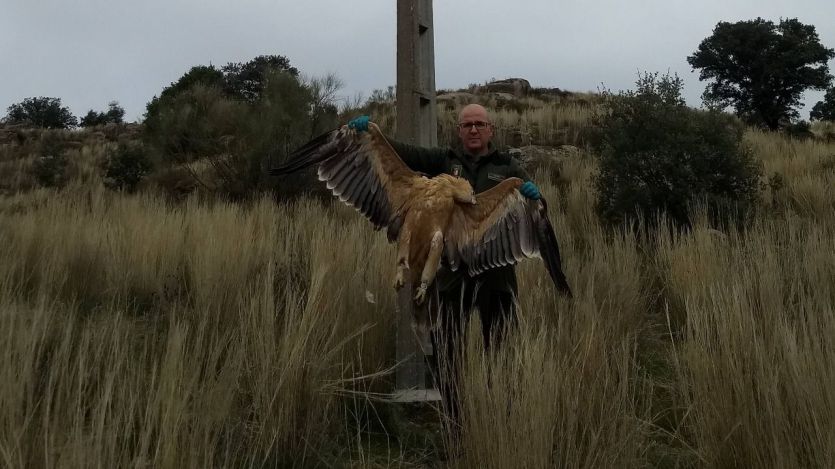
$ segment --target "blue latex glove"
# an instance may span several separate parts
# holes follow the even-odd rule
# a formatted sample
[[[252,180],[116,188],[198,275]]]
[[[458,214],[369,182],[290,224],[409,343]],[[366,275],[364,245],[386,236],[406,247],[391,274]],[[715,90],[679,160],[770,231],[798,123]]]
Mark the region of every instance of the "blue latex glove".
[[[363,115],[354,118],[348,122],[348,128],[361,132],[367,131],[370,119],[369,115]]]
[[[525,197],[530,199],[537,200],[541,198],[541,195],[537,186],[531,181],[527,181],[519,187],[519,192]]]

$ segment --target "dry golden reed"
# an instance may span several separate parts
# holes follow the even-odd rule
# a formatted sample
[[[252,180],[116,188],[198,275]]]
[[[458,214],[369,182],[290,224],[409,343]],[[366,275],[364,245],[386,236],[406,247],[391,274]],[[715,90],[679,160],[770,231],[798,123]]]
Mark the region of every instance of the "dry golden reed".
[[[746,138],[765,167],[763,197],[754,221],[743,229],[720,232],[699,220],[688,234],[651,233],[641,240],[602,228],[593,213],[594,156],[582,150],[557,156],[534,176],[550,203],[574,300],[557,298],[540,261],[520,264],[520,322],[500,348],[484,353],[477,334],[469,334],[463,388],[461,430],[441,451],[407,446],[405,435],[369,420],[391,421],[378,397],[391,389],[391,376],[377,373],[394,365],[393,247],[351,208],[305,200],[279,205],[266,198],[242,205],[191,198],[175,205],[150,192],[131,196],[105,191],[87,175],[60,191],[38,189],[0,197],[0,417],[0,466],[15,467],[414,467],[428,463],[460,467],[830,467],[835,465],[835,346],[835,205],[832,191],[835,144],[749,131]],[[497,111],[497,119],[520,123],[558,139],[567,128],[582,127],[584,109]],[[91,168],[102,149],[81,158]]]

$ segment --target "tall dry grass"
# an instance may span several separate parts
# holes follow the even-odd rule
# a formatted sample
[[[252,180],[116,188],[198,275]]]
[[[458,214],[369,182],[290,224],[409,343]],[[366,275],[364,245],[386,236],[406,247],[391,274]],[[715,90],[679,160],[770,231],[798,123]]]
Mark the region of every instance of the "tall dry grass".
[[[570,97],[562,98],[555,96],[532,97],[498,101],[494,94],[474,95],[467,94],[466,100],[460,98],[441,100],[437,108],[438,130],[438,145],[442,147],[454,144],[458,141],[457,133],[458,113],[462,106],[471,102],[482,104],[490,110],[494,125],[494,143],[498,148],[517,147],[532,145],[561,145],[584,146],[589,125],[599,99],[595,95],[586,93],[576,93]],[[366,112],[389,136],[394,136],[396,128],[396,119],[394,102],[372,104],[361,108],[347,108],[342,110],[344,121]]]
[[[491,110],[494,127],[494,144],[499,148],[539,145],[558,146],[563,145],[584,146],[589,124],[594,112],[594,103],[583,98],[577,101],[558,101],[530,98],[520,101],[513,107],[494,108],[489,101],[479,100]],[[458,109],[439,108],[438,116],[439,128],[439,146],[450,145],[457,142]]]
[[[819,140],[796,140],[773,134],[750,129],[746,135],[746,139],[763,162],[764,175],[768,177],[766,189],[763,194],[765,203],[778,212],[790,211],[805,217],[814,217],[823,222],[829,218],[835,205],[835,142],[827,142]]]
[[[561,222],[557,228],[562,235],[567,272],[577,295],[573,301],[555,297],[541,266],[531,263],[520,267],[520,325],[500,349],[484,354],[478,335],[471,332],[462,388],[463,411],[460,441],[449,444],[461,455],[454,465],[461,467],[503,468],[508,467],[639,467],[644,465],[650,441],[651,407],[642,397],[651,385],[637,365],[639,338],[647,323],[648,297],[644,287],[640,253],[635,243],[621,236],[608,237],[601,231],[590,233],[588,243],[576,243],[568,229]]]
[[[378,348],[387,343],[392,301],[382,293],[387,277],[363,272],[369,259],[391,256],[358,219],[339,211],[322,218],[323,207],[309,202],[279,208],[266,199],[248,208],[221,203],[206,205],[193,200],[181,206],[170,206],[154,196],[127,197],[94,190],[32,195],[27,208],[21,198],[4,200],[0,209],[0,289],[2,293],[0,355],[6,364],[0,386],[1,409],[0,455],[11,467],[123,467],[136,465],[162,467],[313,465],[333,450],[331,421],[340,411],[333,406],[349,361],[359,352],[370,369],[384,368],[392,359]],[[360,352],[347,346],[349,340],[361,331],[369,345]]]
[[[306,201],[280,206],[267,199],[241,205],[192,198],[177,205],[151,193],[130,196],[104,191],[90,176],[59,191],[41,189],[0,197],[0,384],[0,462],[7,467],[412,467],[430,464],[467,467],[825,467],[833,466],[833,348],[829,339],[835,328],[835,237],[832,188],[834,144],[750,131],[746,137],[764,166],[766,188],[756,218],[743,230],[719,232],[700,222],[687,234],[653,233],[643,241],[603,229],[593,214],[594,156],[583,151],[560,156],[535,175],[551,207],[574,300],[556,297],[540,262],[520,264],[520,323],[501,348],[484,354],[475,334],[470,334],[463,384],[462,432],[441,454],[400,432],[378,395],[391,389],[391,376],[374,374],[393,365],[393,248],[351,208]],[[562,115],[497,112],[510,128],[526,119],[555,132],[570,126],[571,110]]]
[[[656,259],[670,297],[671,317],[684,317],[672,359],[677,378],[678,405],[685,411],[680,424],[681,437],[689,442],[703,467],[832,467],[835,453],[835,403],[831,391],[835,376],[835,351],[830,340],[835,324],[832,305],[835,300],[835,250],[835,232],[830,224],[792,216],[773,220],[760,220],[743,232],[735,231],[721,236],[702,224],[688,237],[663,237]],[[826,220],[833,220],[833,211]]]

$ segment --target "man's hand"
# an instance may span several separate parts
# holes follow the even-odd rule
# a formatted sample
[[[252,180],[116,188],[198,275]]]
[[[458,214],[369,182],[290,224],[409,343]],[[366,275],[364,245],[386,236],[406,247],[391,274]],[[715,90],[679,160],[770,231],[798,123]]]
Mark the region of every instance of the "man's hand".
[[[368,125],[371,118],[367,115],[363,115],[354,118],[347,124],[349,128],[355,130],[359,132],[364,132],[368,130]]]
[[[537,186],[531,181],[527,181],[519,187],[519,192],[528,199],[537,200],[541,198],[541,195]]]

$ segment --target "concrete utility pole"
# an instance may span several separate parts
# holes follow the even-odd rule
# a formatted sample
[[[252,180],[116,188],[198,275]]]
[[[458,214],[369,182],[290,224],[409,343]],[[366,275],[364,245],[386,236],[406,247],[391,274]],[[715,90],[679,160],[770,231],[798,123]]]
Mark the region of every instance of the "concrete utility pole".
[[[424,147],[437,147],[437,121],[436,112],[432,0],[397,0],[397,72],[396,95],[396,140]],[[414,306],[411,298],[412,286],[410,281],[398,292],[398,310],[396,356],[399,365],[396,372],[396,386],[395,401],[406,402],[440,400],[440,395],[432,388],[422,350],[428,351],[431,345],[425,344],[421,347],[411,326]]]
[[[396,139],[405,143],[423,146],[437,146],[437,136],[433,25],[432,0],[397,0],[397,81],[396,85],[397,115]]]

